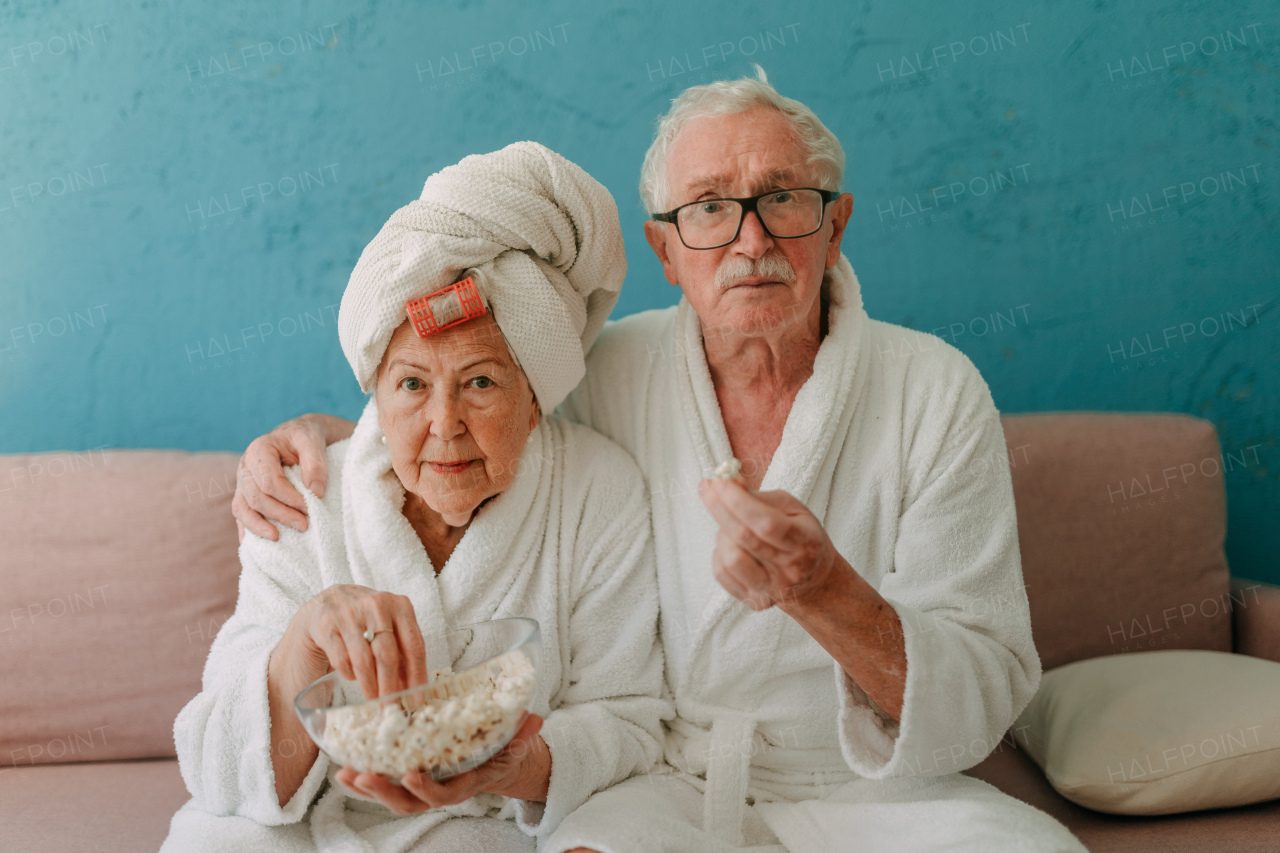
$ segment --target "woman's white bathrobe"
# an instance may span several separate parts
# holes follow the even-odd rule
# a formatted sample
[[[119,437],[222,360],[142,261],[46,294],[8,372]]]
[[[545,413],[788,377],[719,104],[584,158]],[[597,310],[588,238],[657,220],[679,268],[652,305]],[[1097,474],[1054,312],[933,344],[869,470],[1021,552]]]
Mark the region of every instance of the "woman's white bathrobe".
[[[717,526],[697,495],[696,483],[732,455],[706,362],[699,319],[688,303],[629,317],[607,326],[589,356],[587,377],[566,403],[566,414],[605,433],[631,452],[648,478],[653,508],[665,655],[678,716],[666,741],[670,771],[627,782],[594,799],[562,825],[549,850],[585,845],[610,853],[657,850],[717,851],[752,843],[776,851],[778,839],[793,853],[839,850],[1083,851],[1083,847],[1054,819],[958,772],[977,763],[994,748],[1033,694],[1041,676],[1021,573],[1014,505],[1002,426],[986,384],[967,357],[935,337],[867,319],[852,269],[844,256],[829,274],[829,333],[821,345],[811,377],[798,393],[761,489],[788,491],[814,511],[843,557],[893,605],[904,626],[908,676],[900,726],[877,709],[814,639],[778,608],[755,614],[720,587],[710,571]]]
[[[304,534],[282,526],[278,543],[246,535],[240,550],[242,569],[238,604],[212,645],[200,692],[179,714],[174,730],[180,769],[193,798],[174,817],[165,851],[349,851],[353,853],[473,850],[529,850],[593,793],[653,766],[661,757],[661,717],[670,715],[670,703],[661,700],[663,661],[657,638],[657,604],[649,510],[640,473],[624,451],[595,432],[556,417],[543,418],[522,454],[515,482],[479,512],[438,576],[402,509],[404,497],[370,401],[351,439],[328,448],[329,486],[322,500],[303,487],[296,467],[286,473],[305,496],[311,524]],[[495,618],[522,616],[538,619],[542,633],[542,671],[531,709],[546,718],[541,733],[551,749],[552,772],[546,806],[483,794],[456,807],[399,818],[376,802],[347,796],[332,780],[333,769],[321,754],[291,802],[279,807],[272,771],[266,673],[268,658],[299,606],[333,584],[356,584],[409,596],[424,634]]]

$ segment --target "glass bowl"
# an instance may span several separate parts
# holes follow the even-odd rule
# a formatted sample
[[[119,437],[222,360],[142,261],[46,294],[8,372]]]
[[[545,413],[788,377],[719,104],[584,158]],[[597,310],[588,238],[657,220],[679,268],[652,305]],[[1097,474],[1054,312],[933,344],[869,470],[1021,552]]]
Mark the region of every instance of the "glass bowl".
[[[368,700],[357,683],[332,672],[305,687],[294,700],[295,709],[311,738],[334,763],[381,775],[398,784],[405,772],[421,771],[438,782],[479,766],[505,747],[522,725],[537,687],[541,661],[541,639],[538,621],[526,618],[504,618],[424,636],[429,677],[427,684]]]

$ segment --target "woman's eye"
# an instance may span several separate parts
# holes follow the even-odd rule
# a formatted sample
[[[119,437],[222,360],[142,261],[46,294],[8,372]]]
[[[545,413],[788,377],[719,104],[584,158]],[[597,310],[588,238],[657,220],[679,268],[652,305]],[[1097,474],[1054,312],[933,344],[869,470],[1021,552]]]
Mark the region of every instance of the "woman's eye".
[[[421,379],[414,377],[407,377],[400,382],[400,384],[403,389],[409,391],[415,391],[422,390],[425,386]]]
[[[478,389],[486,389],[492,387],[494,383],[490,377],[484,376],[479,376],[472,380],[472,386]]]

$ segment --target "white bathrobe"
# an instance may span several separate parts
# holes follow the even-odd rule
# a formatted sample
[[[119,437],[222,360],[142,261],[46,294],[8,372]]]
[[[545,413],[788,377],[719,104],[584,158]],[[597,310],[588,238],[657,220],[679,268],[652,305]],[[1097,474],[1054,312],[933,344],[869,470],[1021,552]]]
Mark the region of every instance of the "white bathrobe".
[[[881,712],[806,631],[777,608],[755,614],[720,587],[710,572],[717,525],[702,503],[695,485],[732,454],[706,362],[699,319],[689,304],[635,315],[607,326],[589,356],[587,377],[565,404],[566,414],[605,433],[631,452],[648,478],[653,509],[667,673],[678,713],[666,741],[667,770],[634,779],[596,797],[562,825],[548,850],[584,845],[609,853],[657,850],[721,851],[745,844],[761,850],[820,851],[1081,851],[1080,843],[1051,817],[957,771],[976,764],[995,747],[1038,686],[1040,675],[1021,572],[1013,496],[1002,428],[987,386],[968,358],[938,338],[867,319],[852,269],[844,256],[830,274],[829,334],[821,344],[812,375],[798,393],[761,488],[794,494],[819,518],[839,551],[895,608],[904,626],[908,676],[900,726]]]
[[[164,851],[349,851],[353,853],[473,850],[530,850],[594,792],[653,766],[661,757],[661,717],[671,715],[670,703],[662,700],[663,662],[657,639],[657,602],[649,512],[642,478],[632,459],[601,435],[556,417],[543,418],[522,454],[515,482],[478,513],[438,576],[402,509],[404,497],[370,401],[351,439],[328,448],[329,486],[322,500],[303,487],[296,467],[286,473],[306,498],[310,524],[305,534],[282,526],[278,543],[246,535],[239,552],[243,566],[237,610],[222,627],[209,653],[201,692],[179,713],[174,730],[180,769],[193,798],[174,817]],[[523,616],[538,619],[542,633],[542,671],[531,709],[546,718],[541,734],[551,749],[552,770],[546,806],[482,794],[455,807],[399,818],[374,801],[347,796],[331,779],[335,769],[322,753],[297,792],[282,809],[278,803],[271,760],[266,670],[269,656],[300,606],[333,584],[356,584],[409,596],[424,635],[498,617]]]

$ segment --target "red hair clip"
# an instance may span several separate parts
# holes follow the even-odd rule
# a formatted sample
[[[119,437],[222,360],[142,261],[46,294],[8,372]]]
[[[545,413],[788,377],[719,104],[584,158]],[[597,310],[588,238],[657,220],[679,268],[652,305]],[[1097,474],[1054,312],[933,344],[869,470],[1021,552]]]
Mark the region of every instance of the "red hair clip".
[[[486,310],[473,277],[468,277],[430,294],[404,303],[409,317],[418,336],[424,338],[485,314]]]

